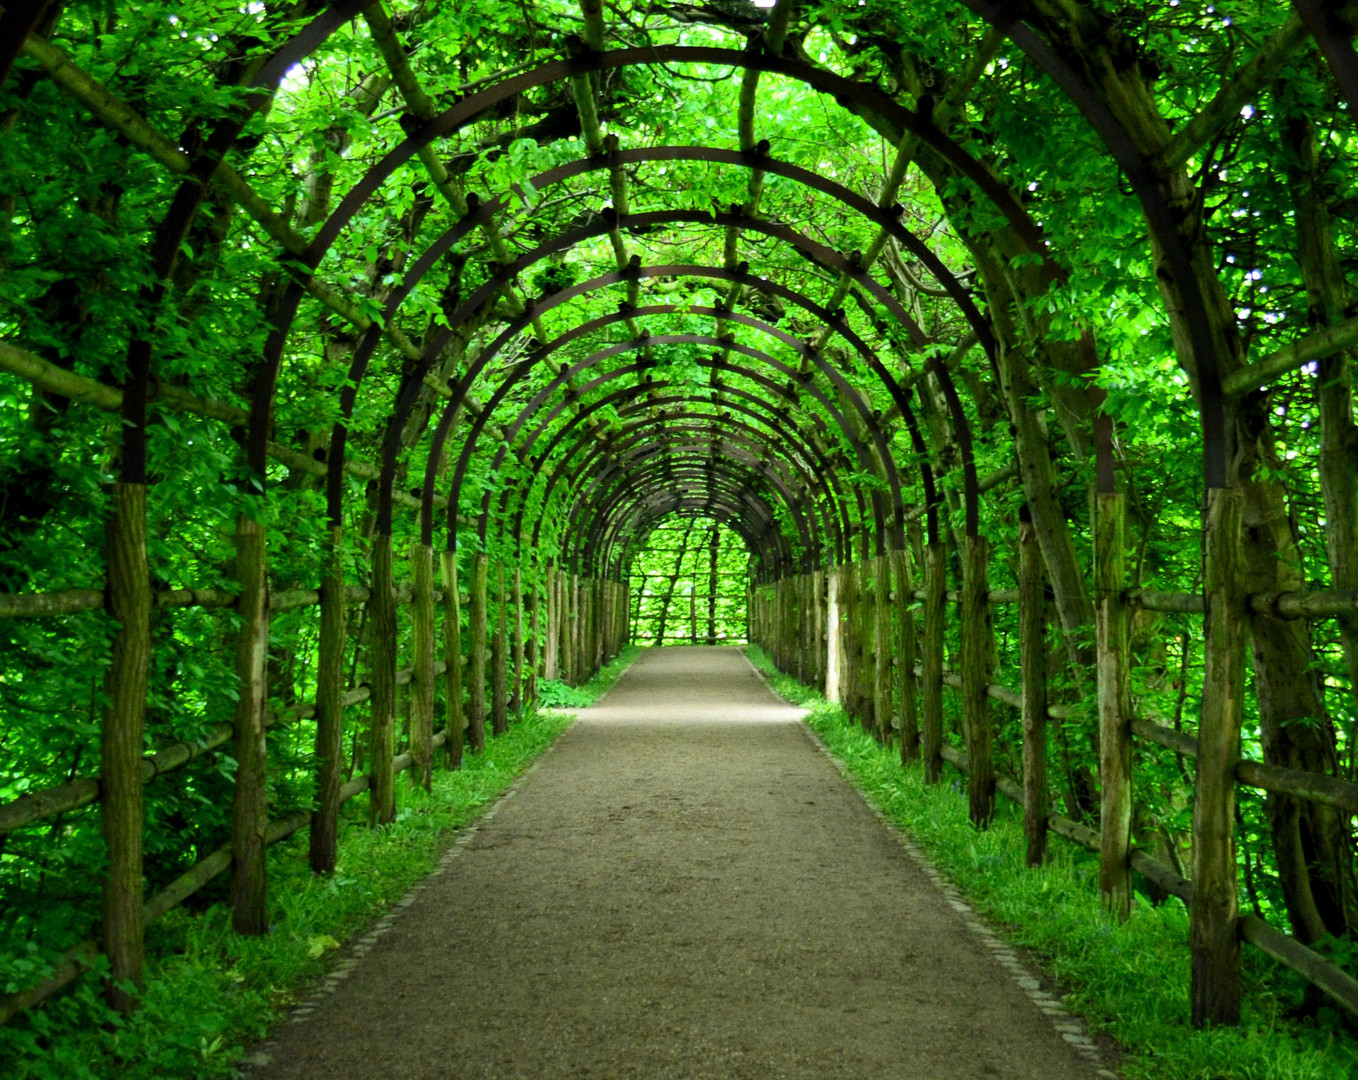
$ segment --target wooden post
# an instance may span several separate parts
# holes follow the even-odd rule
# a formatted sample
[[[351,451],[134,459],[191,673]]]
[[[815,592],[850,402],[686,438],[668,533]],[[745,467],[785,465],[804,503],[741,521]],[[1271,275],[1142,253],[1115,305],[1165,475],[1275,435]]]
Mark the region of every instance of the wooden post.
[[[265,740],[266,662],[269,627],[266,569],[266,531],[263,523],[243,513],[238,515],[236,575],[241,587],[237,609],[241,620],[235,660],[240,689],[234,716],[235,791],[233,800],[231,897],[233,926],[237,933],[255,935],[267,932],[265,837],[267,826],[266,752]]]
[[[455,550],[444,550],[441,554],[441,572],[444,591],[444,651],[446,667],[446,736],[444,745],[446,766],[451,769],[461,768],[466,718],[463,699],[463,651],[462,647],[460,589]]]
[[[825,575],[822,569],[816,567],[811,576],[812,602],[812,637],[814,653],[814,685],[824,693],[827,666],[826,643],[826,614]]]
[[[102,892],[101,946],[110,963],[106,996],[112,1008],[124,1013],[131,1011],[135,999],[121,988],[125,983],[141,987],[143,964],[143,760],[146,695],[151,644],[150,624],[152,601],[146,541],[146,486],[140,483],[118,482],[113,485],[107,532],[107,599],[109,615],[119,623],[104,688],[107,699],[101,722],[101,826],[109,860]]]
[[[1125,600],[1125,505],[1122,493],[1099,492],[1095,497],[1095,527],[1094,534],[1097,672],[1101,814],[1100,890],[1105,907],[1119,922],[1128,918],[1131,910],[1130,837],[1132,810],[1132,763],[1128,609]]]
[[[1045,636],[1046,620],[1045,571],[1035,526],[1027,514],[1021,511],[1018,537],[1019,553],[1019,620],[1021,695],[1021,721],[1023,736],[1024,828],[1026,839],[1026,862],[1031,868],[1044,863],[1047,844],[1049,801],[1047,773],[1047,697]]]
[[[853,562],[847,562],[839,567],[840,643],[840,699],[845,711],[853,718],[862,723],[862,716],[859,707],[859,672],[860,650],[858,628],[859,607],[858,584],[858,567]]]
[[[546,568],[546,619],[543,664],[543,679],[554,680],[559,677],[559,647],[561,616],[559,597],[558,573],[555,566],[549,563]]]
[[[508,656],[508,616],[509,598],[506,587],[504,566],[502,562],[497,569],[497,612],[492,644],[492,731],[497,737],[508,730],[508,693],[507,678]]]
[[[841,617],[839,596],[840,586],[839,567],[833,566],[825,574],[827,594],[824,630],[826,642],[826,668],[824,696],[828,702],[842,704],[841,685],[842,681],[840,646],[841,639],[840,626]]]
[[[919,757],[919,722],[915,672],[916,632],[914,612],[913,580],[910,571],[908,551],[900,550],[890,552],[891,577],[896,593],[896,607],[897,619],[893,663],[899,701],[899,719],[902,766]]]
[[[473,753],[483,753],[485,741],[486,704],[485,687],[487,659],[487,589],[488,561],[485,552],[476,551],[472,560],[472,581],[469,599],[469,658],[468,742]]]
[[[541,664],[542,648],[542,627],[540,611],[542,594],[537,578],[539,570],[534,573],[534,583],[529,595],[530,613],[530,635],[527,647],[527,675],[524,690],[524,701],[530,709],[536,705],[538,697],[538,682]]]
[[[413,760],[411,773],[413,782],[429,791],[432,783],[434,686],[435,673],[435,619],[433,589],[433,554],[431,546],[416,542],[411,546],[412,574],[412,685],[410,705],[410,750]]]
[[[969,759],[968,787],[970,820],[978,827],[985,828],[994,817],[995,779],[992,755],[992,722],[986,691],[990,678],[989,659],[990,617],[988,603],[988,579],[989,545],[985,537],[967,537],[965,541],[961,611],[961,663],[963,724]]]
[[[875,631],[874,635],[875,655],[875,679],[874,708],[876,732],[879,743],[888,745],[892,736],[893,689],[892,684],[892,626],[890,596],[891,582],[891,553],[887,552],[875,560],[875,590],[874,601]]]
[[[324,549],[324,577],[320,592],[320,633],[318,654],[315,749],[318,765],[316,808],[312,816],[309,839],[309,862],[313,873],[332,874],[336,864],[341,781],[343,770],[343,720],[342,705],[346,610],[344,592],[343,529],[337,526],[330,529]]]
[[[513,620],[511,644],[511,656],[513,667],[513,675],[510,688],[509,710],[516,716],[522,716],[524,701],[525,660],[524,602],[521,567],[515,566],[512,576],[511,603]]]
[[[369,773],[371,780],[369,811],[369,825],[389,824],[395,817],[395,788],[393,766],[394,723],[396,706],[397,628],[393,564],[392,536],[379,533],[374,537],[372,583],[369,606],[372,635],[372,660],[369,745]]]
[[[1235,772],[1240,754],[1244,669],[1245,616],[1243,580],[1245,568],[1242,546],[1242,492],[1237,488],[1208,488],[1204,520],[1205,667],[1199,724],[1197,770],[1193,818],[1192,897],[1190,920],[1193,1024],[1238,1024],[1241,1004],[1240,947],[1237,931],[1238,904],[1235,832]]]
[[[943,712],[942,691],[943,686],[944,610],[946,595],[946,556],[942,542],[933,542],[927,545],[922,670],[922,754],[926,783],[936,783],[941,781]]]

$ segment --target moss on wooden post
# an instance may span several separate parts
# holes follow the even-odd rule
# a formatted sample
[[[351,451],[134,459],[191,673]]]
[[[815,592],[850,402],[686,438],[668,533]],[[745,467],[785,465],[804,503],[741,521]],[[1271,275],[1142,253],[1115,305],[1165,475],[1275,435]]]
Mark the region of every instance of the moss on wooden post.
[[[266,532],[263,523],[243,513],[238,516],[236,574],[241,587],[237,609],[241,620],[235,660],[240,689],[234,716],[234,753],[236,764],[232,822],[232,869],[231,892],[233,928],[241,934],[263,934],[267,929],[265,851],[267,812],[265,725],[266,685],[266,661],[269,627],[266,570]]]
[[[441,553],[441,574],[444,591],[444,651],[446,670],[445,710],[446,714],[445,763],[449,769],[461,768],[466,718],[463,697],[463,660],[460,589],[455,551],[446,550]]]
[[[504,567],[502,563],[497,569],[497,612],[492,644],[492,731],[497,737],[508,730],[508,691],[507,684],[508,640],[507,622],[509,599],[506,591]]]
[[[1194,1025],[1239,1023],[1241,997],[1235,829],[1235,772],[1240,752],[1246,628],[1243,593],[1242,494],[1238,488],[1208,488],[1204,524],[1204,592],[1206,613],[1204,679],[1199,724],[1197,770],[1193,816],[1192,903],[1190,907],[1191,995]]]
[[[347,619],[344,590],[343,529],[337,526],[330,528],[324,551],[324,576],[320,592],[320,630],[318,652],[315,749],[318,765],[316,808],[312,816],[309,839],[309,862],[313,873],[328,874],[334,872],[337,856],[337,839],[343,759],[343,715],[342,708],[344,651]]]
[[[369,824],[389,824],[395,817],[395,789],[393,768],[397,657],[396,637],[397,627],[394,581],[392,537],[379,533],[374,537],[372,557],[372,586],[369,609],[372,634],[369,745],[369,775],[371,779],[369,810]]]
[[[1131,909],[1130,840],[1132,808],[1132,765],[1128,611],[1125,599],[1125,505],[1122,493],[1099,492],[1095,497],[1095,526],[1094,531],[1097,679],[1101,805],[1100,889],[1106,909],[1118,920],[1129,918]]]
[[[922,755],[926,782],[933,783],[940,782],[942,765],[943,693],[944,606],[946,595],[946,559],[943,544],[934,541],[926,547],[926,595],[924,611],[924,631],[921,690],[922,694]]]
[[[101,823],[108,859],[102,893],[101,946],[110,964],[106,996],[113,1009],[126,1013],[133,1007],[134,998],[121,987],[128,983],[141,987],[143,962],[143,775],[145,708],[150,652],[150,620],[152,601],[146,545],[146,486],[140,483],[118,482],[113,485],[107,536],[107,599],[109,615],[119,623],[104,688],[107,699],[101,722]]]
[[[913,588],[908,553],[904,550],[890,551],[888,568],[890,572],[889,585],[894,588],[896,597],[896,612],[894,652],[891,663],[899,706],[898,721],[900,740],[901,761],[904,765],[919,757],[919,721],[915,671],[916,635]]]
[[[1047,845],[1049,802],[1047,770],[1047,699],[1045,638],[1046,618],[1045,571],[1036,529],[1028,516],[1021,515],[1018,535],[1019,557],[1019,620],[1021,721],[1023,736],[1024,829],[1026,840],[1026,861],[1028,866],[1038,866],[1044,863]]]
[[[480,753],[484,750],[486,713],[485,685],[487,661],[487,616],[488,560],[485,552],[474,552],[472,563],[472,579],[469,600],[469,653],[470,661],[468,675],[468,742],[472,752]]]
[[[429,545],[417,542],[411,546],[412,576],[412,682],[409,724],[413,782],[430,791],[432,776],[435,661],[433,575],[433,552]]]
[[[977,827],[987,827],[994,815],[995,778],[992,754],[992,722],[986,688],[990,681],[991,625],[988,601],[989,542],[983,537],[968,537],[964,540],[963,586],[961,594],[961,664],[963,724],[970,766],[968,776],[969,817]]]

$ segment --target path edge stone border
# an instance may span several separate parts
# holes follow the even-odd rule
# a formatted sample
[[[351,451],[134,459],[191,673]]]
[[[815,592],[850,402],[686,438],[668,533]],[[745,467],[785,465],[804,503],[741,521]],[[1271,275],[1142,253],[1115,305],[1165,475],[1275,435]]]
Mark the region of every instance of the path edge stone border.
[[[820,736],[805,720],[805,714],[811,710],[796,705],[804,714],[798,725],[809,740],[828,760],[848,786],[859,795],[868,810],[898,842],[910,860],[939,890],[964,923],[1018,987],[1052,1023],[1058,1035],[1074,1049],[1094,1070],[1099,1080],[1122,1080],[1121,1075],[1108,1066],[1097,1043],[1090,1035],[1082,1018],[1068,1011],[1058,999],[1043,989],[1039,978],[1022,962],[1014,951],[975,911],[954,883],[934,865],[905,830],[887,817],[856,782],[847,765],[838,759]],[[742,655],[756,675],[774,696],[783,701],[787,700],[778,694],[763,672],[759,670],[742,649]]]

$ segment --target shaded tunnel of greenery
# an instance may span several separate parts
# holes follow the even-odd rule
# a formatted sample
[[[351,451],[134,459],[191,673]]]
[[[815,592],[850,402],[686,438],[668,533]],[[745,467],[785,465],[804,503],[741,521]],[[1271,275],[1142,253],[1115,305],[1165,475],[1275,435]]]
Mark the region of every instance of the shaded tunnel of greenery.
[[[938,782],[945,763],[965,771],[970,820],[985,829],[1000,793],[1024,805],[1028,862],[1041,864],[1051,832],[1097,851],[1106,916],[1125,920],[1136,898],[1189,905],[1193,1024],[1238,1022],[1242,940],[1303,974],[1321,1000],[1358,1012],[1353,816],[1358,813],[1358,437],[1353,409],[1358,4],[959,0],[649,4],[556,0],[455,5],[384,0],[87,4],[32,0],[0,10],[0,947],[0,1020],[15,1021],[98,966],[112,1009],[131,1010],[142,978],[145,926],[180,904],[228,903],[239,935],[268,928],[267,844],[307,828],[314,872],[332,873],[342,805],[359,797],[373,826],[396,818],[398,773],[425,789],[538,705],[542,680],[580,685],[630,643],[753,641]]]

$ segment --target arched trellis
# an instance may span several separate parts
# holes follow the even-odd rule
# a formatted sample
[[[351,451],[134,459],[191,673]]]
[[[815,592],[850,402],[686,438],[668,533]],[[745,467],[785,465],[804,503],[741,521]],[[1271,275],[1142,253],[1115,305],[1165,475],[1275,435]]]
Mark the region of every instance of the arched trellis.
[[[679,344],[698,344],[721,345],[722,340],[702,335],[662,335],[611,346],[562,371],[534,400],[509,429],[512,433],[525,418],[529,409],[537,407],[555,387],[579,371],[588,370],[605,358],[654,345]],[[812,387],[809,391],[846,433],[849,442],[864,468],[872,468],[876,464],[864,445],[860,442],[833,401]],[[454,476],[450,505],[456,505],[456,497],[479,430],[491,410],[487,409],[478,420],[464,445]],[[875,448],[885,465],[893,496],[893,519],[898,522],[901,514],[899,478],[884,443],[878,434]],[[765,378],[756,376],[735,365],[698,361],[700,366],[737,373],[754,380],[794,402],[795,394]],[[650,362],[641,361],[595,378],[578,390],[583,394],[614,379],[647,370]],[[733,350],[760,360],[785,375],[795,376],[795,370],[748,346],[733,346]],[[497,470],[507,452],[502,447],[491,466]],[[497,391],[497,395],[506,392],[514,381],[509,378]],[[865,417],[867,409],[855,398],[850,398]],[[880,530],[882,512],[879,506],[875,511]],[[559,405],[551,416],[562,411]]]
[[[1353,52],[1349,45],[1323,17],[1318,16],[1319,7],[1312,3],[1303,3],[1299,1],[1295,6],[1306,15],[1309,23],[1318,28],[1313,30],[1342,84],[1347,87],[1352,87]],[[1011,21],[1012,17],[1004,12],[999,4],[969,4],[974,10],[983,7],[992,12],[991,19],[1011,30],[1015,24]],[[1101,468],[1099,474],[1104,490],[1111,488],[1111,470],[1107,472]],[[1030,27],[1020,26],[1019,30],[1031,33],[1040,39],[1034,47],[1039,52],[1044,39],[1041,34]],[[356,10],[363,5],[345,5]],[[1346,83],[1344,73],[1346,69],[1350,74]],[[591,64],[595,57],[585,57]],[[950,399],[948,405],[952,407],[955,399]],[[1098,443],[1101,448],[1107,443]],[[134,373],[133,383],[137,379]]]
[[[787,462],[814,506],[818,502],[823,508],[825,534],[832,538],[841,537],[848,528],[848,518],[839,519],[847,507],[840,482],[824,456],[811,441],[794,438],[791,429],[785,426],[777,414],[768,415],[767,403],[744,391],[737,394],[745,401],[736,410],[770,427],[774,439],[758,442],[761,433],[751,425],[741,425],[750,434],[751,444],[779,449],[781,460]],[[630,429],[620,429],[610,445],[610,452],[616,454],[624,449],[624,440],[635,441],[649,437],[651,427],[660,430],[660,422],[641,420]],[[589,440],[588,436],[580,435],[566,449],[547,481],[547,491],[562,477],[577,453],[584,450]],[[626,401],[637,392],[633,387],[623,387],[591,406],[591,411]],[[606,380],[641,370],[640,364],[610,372]],[[810,473],[798,463],[798,456],[819,465],[819,473]],[[811,532],[811,552],[818,549],[821,529]],[[689,403],[700,400],[692,397],[672,397],[664,401]],[[611,463],[601,460],[594,468],[606,468]],[[512,517],[516,522],[521,520],[522,508]],[[580,463],[581,470],[590,463],[587,458]],[[526,491],[519,499],[521,506],[528,496]],[[665,417],[666,424],[676,419],[673,415]],[[735,365],[727,365],[725,369],[740,371]],[[591,457],[601,456],[597,446]],[[819,497],[809,495],[819,487]],[[832,507],[840,507],[840,514],[833,513]],[[726,425],[713,424],[714,431]],[[544,424],[554,418],[549,414]],[[664,384],[656,384],[660,390]]]

